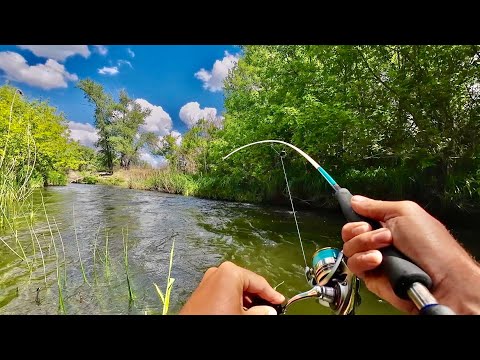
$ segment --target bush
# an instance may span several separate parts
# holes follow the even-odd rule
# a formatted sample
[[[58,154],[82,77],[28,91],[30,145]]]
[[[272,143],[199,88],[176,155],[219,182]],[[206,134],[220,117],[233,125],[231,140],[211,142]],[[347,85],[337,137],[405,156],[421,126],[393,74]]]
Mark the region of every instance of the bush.
[[[47,173],[47,177],[46,182],[48,186],[65,186],[67,183],[67,175],[54,170],[52,170]]]

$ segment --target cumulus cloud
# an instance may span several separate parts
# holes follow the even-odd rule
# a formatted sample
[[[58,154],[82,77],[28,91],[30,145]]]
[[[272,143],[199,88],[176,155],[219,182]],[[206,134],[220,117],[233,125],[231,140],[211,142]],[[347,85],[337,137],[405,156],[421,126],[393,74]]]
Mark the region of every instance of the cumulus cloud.
[[[70,130],[70,137],[74,140],[78,140],[82,144],[89,147],[94,148],[94,144],[98,139],[97,131],[94,126],[88,123],[82,123],[71,121],[67,123]]]
[[[115,67],[108,67],[104,66],[103,68],[99,69],[98,68],[98,73],[104,75],[115,75],[119,73],[118,67],[114,66]]]
[[[141,130],[147,132],[147,131],[156,133],[155,134],[160,136],[168,134],[172,128],[173,125],[172,120],[169,114],[163,110],[162,106],[157,106],[150,103],[146,100],[140,98],[135,100],[142,108],[146,108],[151,110],[151,114],[145,119],[145,124],[141,126]]]
[[[223,81],[227,76],[229,72],[237,63],[239,58],[239,54],[233,55],[225,51],[224,58],[221,60],[216,60],[213,66],[211,71],[206,70],[203,68],[195,73],[195,77],[203,82],[203,88],[213,92],[221,91],[223,88]]]
[[[159,168],[165,165],[166,165],[167,161],[163,156],[156,156],[146,152],[142,151],[140,153],[140,160],[144,161],[148,163],[153,167],[155,168]]]
[[[16,45],[21,48],[29,50],[37,56],[51,59],[59,61],[62,61],[71,56],[78,54],[87,59],[90,54],[90,52],[87,45]]]
[[[0,52],[0,69],[4,71],[6,78],[10,80],[30,84],[28,85],[39,87],[46,90],[54,88],[64,88],[68,87],[67,81],[77,81],[78,79],[77,75],[68,73],[64,67],[65,66],[52,59],[48,59],[45,64],[39,64],[32,66],[28,65],[25,59],[20,54],[13,52],[7,51],[5,52]]]
[[[133,58],[135,57],[135,53],[129,48],[127,48],[127,51],[129,55]]]
[[[181,144],[183,138],[180,132],[179,132],[175,130],[174,130],[170,132],[170,136],[171,134],[175,139],[176,137],[176,141],[175,141],[178,146]]]
[[[104,56],[107,55],[108,51],[108,48],[106,46],[102,45],[94,45],[94,46],[96,50],[99,54]]]
[[[205,107],[201,110],[199,102],[189,102],[183,106],[180,110],[179,115],[180,119],[190,128],[194,126],[200,119],[204,119],[213,122],[218,127],[221,123],[223,117],[217,115],[217,109]]]

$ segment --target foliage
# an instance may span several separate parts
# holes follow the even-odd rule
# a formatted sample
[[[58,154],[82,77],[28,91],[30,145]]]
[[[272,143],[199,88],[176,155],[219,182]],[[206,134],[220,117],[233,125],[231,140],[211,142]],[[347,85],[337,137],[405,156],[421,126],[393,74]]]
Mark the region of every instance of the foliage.
[[[102,86],[89,79],[79,80],[78,87],[84,91],[85,96],[95,107],[95,126],[98,131],[99,139],[95,145],[99,147],[100,159],[103,165],[108,171],[113,172],[114,165],[118,162],[122,168],[129,169],[132,164],[137,164],[140,162],[139,155],[141,148],[156,147],[157,138],[154,133],[150,132],[142,131],[140,127],[145,124],[145,120],[150,114],[152,110],[142,108],[141,105],[130,98],[125,90],[120,91],[118,103],[110,95],[106,94]]]
[[[277,139],[289,142],[304,150],[326,168],[338,182],[353,192],[390,198],[411,198],[424,203],[455,206],[479,204],[478,177],[480,146],[476,138],[480,130],[479,46],[403,46],[245,46],[237,67],[231,72],[225,84],[225,119],[222,130],[218,131],[210,146],[211,177],[222,179],[235,179],[236,185],[232,189],[255,189],[260,200],[271,200],[283,193],[282,172],[277,155],[268,145],[249,148],[225,161],[221,158],[235,148],[250,142],[267,139]],[[304,199],[319,200],[329,194],[325,181],[299,156],[286,149],[288,155],[285,161],[293,192]]]
[[[85,150],[81,145],[70,140],[68,127],[63,114],[58,114],[56,109],[44,101],[30,100],[21,95],[17,89],[8,85],[3,85],[0,89],[0,157],[4,174],[6,164],[10,164],[10,172],[16,176],[13,182],[18,182],[28,174],[30,179],[42,178],[44,184],[64,182],[63,175],[69,169],[78,168],[82,163],[78,153]],[[84,159],[83,164],[90,160]],[[53,177],[49,180],[49,175]]]

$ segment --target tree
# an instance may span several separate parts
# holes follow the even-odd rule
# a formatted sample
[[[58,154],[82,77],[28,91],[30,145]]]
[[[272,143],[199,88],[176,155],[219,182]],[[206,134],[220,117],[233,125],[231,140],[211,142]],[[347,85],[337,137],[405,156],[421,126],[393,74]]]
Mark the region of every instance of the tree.
[[[121,167],[128,170],[133,162],[138,162],[138,156],[141,148],[154,146],[158,138],[153,132],[140,132],[141,125],[145,124],[145,120],[151,113],[151,109],[144,109],[132,99],[129,98],[127,92],[122,90],[119,96],[119,102],[114,104],[113,108],[112,131],[110,140],[115,150],[120,155],[120,163]]]
[[[476,45],[458,46],[283,46],[244,46],[242,57],[225,82],[225,117],[224,128],[218,135],[213,154],[224,154],[236,147],[261,139],[280,139],[292,143],[301,148],[327,168],[338,182],[350,187],[354,191],[393,198],[411,197],[424,203],[460,206],[471,200],[478,201],[480,197],[479,142],[475,139],[480,131],[480,66],[480,47]],[[281,178],[275,153],[267,146],[248,149],[248,156],[232,157],[226,167],[217,156],[218,167],[215,176],[238,179],[244,188],[255,188],[261,198],[275,197],[285,186],[274,179]],[[319,194],[327,194],[328,186],[298,155],[285,158],[289,171],[292,191],[304,198],[319,199]]]
[[[49,183],[49,176],[55,173],[63,176],[69,168],[74,165],[77,153],[72,150],[67,123],[65,116],[47,103],[43,101],[30,100],[18,94],[18,90],[8,85],[0,87],[0,172],[3,176],[8,173],[16,177],[8,180],[17,183],[23,182],[27,179],[40,179],[45,185]]]
[[[101,149],[99,151],[104,165],[109,171],[113,171],[114,162],[118,159],[121,167],[125,169],[129,169],[131,164],[139,161],[139,153],[142,148],[151,148],[156,146],[157,138],[155,134],[150,132],[141,131],[141,125],[144,125],[146,119],[151,113],[151,109],[144,109],[132,99],[129,98],[125,90],[120,91],[118,103],[112,97],[106,94],[102,86],[89,79],[79,81],[78,87],[84,91],[86,97],[91,103],[95,105],[95,125],[98,131],[99,139],[95,145]]]
[[[82,79],[77,83],[77,87],[84,91],[85,98],[95,106],[95,114],[94,112],[95,126],[98,131],[99,140],[94,144],[99,148],[100,158],[103,164],[108,171],[112,172],[115,158],[115,149],[111,139],[113,134],[112,121],[113,112],[115,107],[115,103],[111,96],[105,93],[103,86],[89,79]]]

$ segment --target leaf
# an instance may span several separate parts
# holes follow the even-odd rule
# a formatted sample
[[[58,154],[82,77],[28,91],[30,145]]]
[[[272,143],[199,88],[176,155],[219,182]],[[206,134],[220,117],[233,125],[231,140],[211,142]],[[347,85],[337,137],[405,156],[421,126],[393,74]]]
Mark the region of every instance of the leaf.
[[[154,283],[154,285],[156,289],[157,293],[159,297],[162,302],[162,304],[165,304],[165,299],[163,294],[159,287]]]

